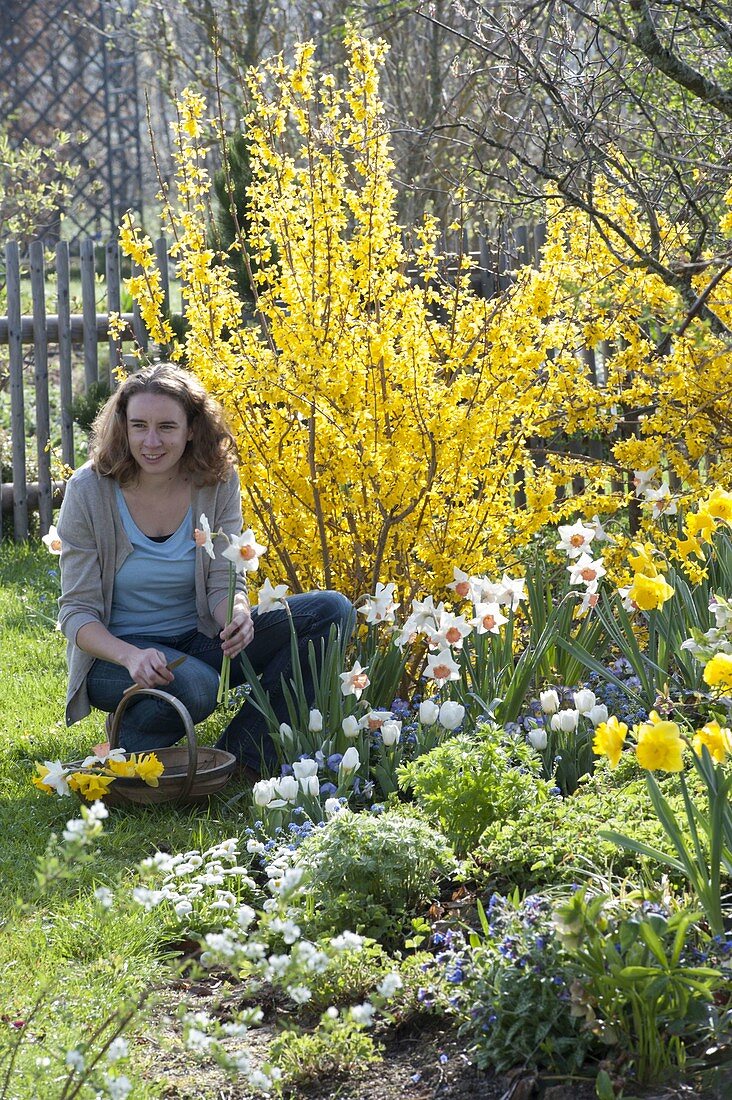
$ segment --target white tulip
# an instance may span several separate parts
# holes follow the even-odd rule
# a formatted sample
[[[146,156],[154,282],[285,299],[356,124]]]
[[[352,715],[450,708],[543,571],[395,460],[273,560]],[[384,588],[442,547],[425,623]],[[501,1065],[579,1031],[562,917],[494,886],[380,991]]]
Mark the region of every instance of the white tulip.
[[[260,807],[264,807],[268,806],[274,796],[273,786],[270,780],[261,780],[254,785],[253,790],[253,796],[255,804]]]
[[[345,736],[350,739],[357,738],[359,734],[359,725],[358,721],[354,715],[348,715],[342,722],[342,730]]]
[[[606,705],[598,702],[587,714],[587,716],[592,723],[593,727],[596,727],[600,724],[607,721],[609,716],[609,712]]]
[[[530,743],[537,751],[541,751],[545,749],[547,745],[547,734],[545,728],[534,728],[529,731],[527,736]]]
[[[465,715],[465,707],[455,701],[449,700],[443,703],[439,710],[439,722],[446,730],[455,730],[461,723]]]
[[[554,714],[558,711],[560,703],[559,696],[555,689],[550,689],[540,692],[540,703],[542,711],[546,714]]]
[[[583,715],[588,714],[590,710],[594,707],[597,701],[594,693],[588,689],[583,689],[573,694],[573,698],[576,710]]]
[[[431,699],[426,699],[419,705],[419,720],[422,725],[432,725],[437,721],[439,714],[439,706]]]
[[[361,762],[357,749],[351,745],[345,752],[341,761],[339,772],[343,774],[347,774],[357,770]]]
[[[561,710],[551,718],[551,726],[553,730],[559,730],[566,733],[573,732],[577,727],[579,717],[579,713],[575,710]]]
[[[389,720],[384,723],[381,728],[381,733],[382,741],[385,747],[392,747],[398,743],[401,731],[401,722],[393,720]]]
[[[319,709],[311,709],[309,716],[309,721],[308,728],[310,732],[321,732],[323,728],[323,716]]]
[[[278,795],[282,798],[289,802],[295,802],[297,798],[299,787],[297,779],[293,776],[284,776],[275,782],[275,788]]]
[[[318,797],[320,789],[319,784],[319,779],[317,775],[308,775],[300,777],[299,781],[302,791],[307,795]]]
[[[305,760],[295,761],[292,765],[295,778],[300,781],[303,778],[317,775],[318,765],[316,760]]]

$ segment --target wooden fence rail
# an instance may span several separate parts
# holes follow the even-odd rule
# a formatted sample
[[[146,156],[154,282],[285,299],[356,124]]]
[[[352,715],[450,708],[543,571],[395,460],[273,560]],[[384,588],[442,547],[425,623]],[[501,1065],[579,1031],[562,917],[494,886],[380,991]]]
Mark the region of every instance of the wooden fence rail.
[[[16,242],[8,242],[4,249],[4,280],[7,316],[0,316],[0,345],[8,345],[12,483],[3,485],[0,462],[0,539],[3,535],[3,515],[12,512],[14,538],[20,542],[29,536],[29,510],[38,511],[41,533],[47,533],[58,498],[58,486],[53,484],[49,438],[60,435],[60,461],[69,466],[76,465],[72,403],[99,380],[115,385],[114,369],[120,364],[120,347],[109,335],[109,314],[122,312],[122,261],[117,239],[101,244],[89,239],[81,241],[77,253],[71,255],[68,242],[59,241],[50,263],[42,241],[34,241],[24,253]],[[442,241],[444,252],[470,254],[475,268],[472,280],[476,293],[492,298],[510,283],[513,269],[525,263],[537,263],[545,236],[543,227],[502,230],[489,239],[487,235],[453,237]],[[149,338],[135,303],[130,311],[120,314],[126,323],[124,337],[146,350]],[[165,237],[153,242],[168,309],[172,266]],[[27,408],[35,408],[35,427],[28,432]],[[29,474],[28,455],[34,449],[36,473]],[[22,313],[25,303],[30,303],[31,313]],[[52,409],[55,421],[51,431]]]

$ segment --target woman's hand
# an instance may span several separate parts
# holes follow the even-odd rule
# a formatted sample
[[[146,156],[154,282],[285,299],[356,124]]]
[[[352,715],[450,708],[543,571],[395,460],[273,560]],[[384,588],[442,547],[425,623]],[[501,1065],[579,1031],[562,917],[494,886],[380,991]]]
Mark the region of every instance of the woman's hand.
[[[225,656],[233,660],[251,641],[254,634],[254,628],[249,608],[235,605],[231,621],[222,630],[219,636],[222,642],[222,650]]]
[[[154,648],[144,649],[135,649],[124,663],[132,679],[137,686],[146,688],[166,686],[172,682],[174,678],[173,674],[167,667],[168,660],[164,653]]]

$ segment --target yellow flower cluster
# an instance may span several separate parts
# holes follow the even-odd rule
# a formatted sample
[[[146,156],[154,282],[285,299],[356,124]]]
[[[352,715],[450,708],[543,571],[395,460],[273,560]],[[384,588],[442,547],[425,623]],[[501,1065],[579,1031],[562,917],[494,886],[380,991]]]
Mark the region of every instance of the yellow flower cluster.
[[[45,793],[68,793],[69,788],[90,802],[104,798],[111,784],[119,777],[140,779],[148,786],[155,787],[159,786],[159,778],[165,769],[155,752],[141,754],[133,754],[123,759],[115,759],[114,753],[103,760],[90,758],[83,762],[82,768],[57,764],[51,768],[48,764],[36,764],[37,774],[33,778],[33,784]]]
[[[188,324],[185,341],[173,348],[225,407],[238,438],[247,522],[257,523],[293,590],[331,584],[354,596],[372,590],[386,568],[411,591],[445,584],[456,561],[467,570],[490,571],[501,548],[522,546],[544,525],[577,511],[605,513],[619,502],[610,485],[617,468],[576,455],[550,455],[546,463],[535,461],[535,443],[557,433],[604,432],[615,428],[622,409],[650,405],[655,411],[615,457],[630,466],[642,450],[666,458],[692,484],[700,457],[716,450],[721,422],[714,394],[729,364],[706,329],[690,324],[661,363],[654,358],[647,320],[651,313],[667,328],[683,313],[683,302],[657,277],[617,258],[622,241],[602,238],[585,218],[550,201],[548,239],[540,270],[523,269],[500,304],[479,299],[472,293],[465,262],[452,286],[442,281],[436,247],[439,226],[429,216],[412,232],[417,245],[410,253],[397,219],[393,161],[377,82],[386,47],[350,33],[348,80],[344,89],[317,70],[312,44],[301,47],[290,71],[279,57],[248,75],[246,132],[251,151],[250,236],[236,245],[255,260],[256,323],[247,323],[229,268],[210,248],[206,220],[211,186],[204,167],[205,102],[192,92],[183,93],[177,137],[177,207],[165,200],[161,217],[175,244]],[[129,286],[154,334],[166,334],[147,241],[127,223],[121,241],[143,270]],[[598,180],[598,198],[631,235],[647,235],[639,212],[605,181]],[[642,604],[657,606],[667,597],[664,581],[644,573],[637,592]],[[664,254],[681,247],[676,228],[659,222]],[[579,472],[586,478],[583,499],[557,497]],[[589,340],[596,346],[596,372],[576,350]],[[526,508],[514,506],[517,486],[525,492]],[[408,274],[415,262],[424,272],[418,281]]]
[[[660,717],[656,711],[652,711],[647,721],[634,727],[636,757],[640,766],[649,771],[681,772],[684,768],[683,755],[687,742],[678,723]],[[694,750],[698,755],[706,748],[715,762],[723,763],[732,752],[732,732],[727,727],[720,727],[717,720],[711,720],[695,733],[692,744]],[[612,715],[607,721],[599,724],[595,732],[593,750],[596,755],[606,756],[612,768],[617,767],[628,730],[626,725]]]

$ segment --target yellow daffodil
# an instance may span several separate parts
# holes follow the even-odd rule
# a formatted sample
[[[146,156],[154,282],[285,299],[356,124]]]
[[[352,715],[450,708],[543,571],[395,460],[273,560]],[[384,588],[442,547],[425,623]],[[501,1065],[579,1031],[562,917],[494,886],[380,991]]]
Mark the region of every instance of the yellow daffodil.
[[[106,764],[107,769],[116,777],[131,778],[137,776],[136,766],[134,757],[129,759],[119,760],[108,760]]]
[[[633,546],[634,554],[628,555],[628,560],[629,564],[635,573],[639,573],[649,577],[655,577],[659,574],[659,569],[651,556],[652,552],[652,548],[636,542]]]
[[[726,758],[732,751],[732,732],[729,728],[721,727],[716,720],[711,720],[695,734],[693,745],[696,752],[701,755],[703,746],[707,748],[713,760],[717,763],[723,763]]]
[[[683,540],[676,540],[676,546],[677,552],[684,561],[692,554],[700,558],[704,558],[704,551],[702,546],[698,539],[694,536],[690,535],[689,537]]]
[[[717,653],[706,665],[704,669],[703,676],[705,683],[711,687],[717,687],[724,691],[732,689],[732,655],[725,653]]]
[[[157,787],[159,776],[164,772],[164,766],[155,753],[149,753],[140,757],[136,762],[136,774],[140,778],[148,785],[152,787]]]
[[[654,771],[678,772],[683,770],[683,752],[684,744],[679,726],[674,722],[661,719],[654,710],[649,716],[649,720],[636,727],[634,731],[637,739],[636,752],[638,762],[643,769]]]
[[[643,573],[637,573],[628,592],[628,598],[642,610],[650,610],[660,608],[674,593],[674,588],[660,575],[651,576]]]
[[[700,537],[706,541],[711,541],[715,526],[714,519],[708,511],[700,508],[698,512],[689,514],[686,518],[685,529],[688,537]]]
[[[716,487],[711,494],[706,504],[705,508],[706,512],[715,519],[725,521],[723,522],[732,523],[732,494],[723,490],[719,487]]]
[[[68,782],[71,789],[77,792],[89,801],[94,801],[104,797],[110,785],[114,780],[114,776],[106,776],[95,773],[76,772],[70,776]]]
[[[597,755],[607,756],[611,769],[617,767],[628,730],[627,724],[620,722],[615,715],[609,717],[607,721],[599,724],[596,729],[593,745],[593,752]]]

